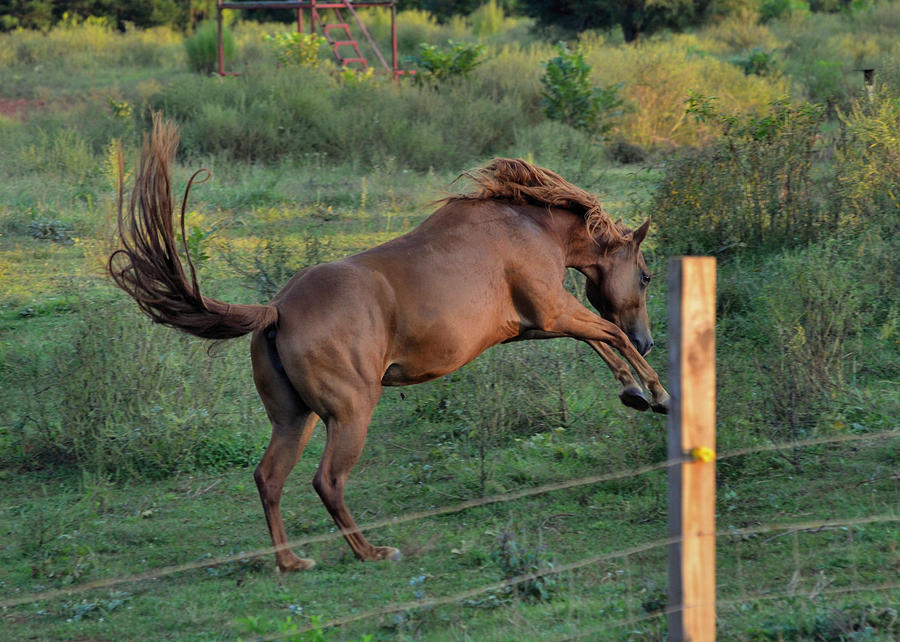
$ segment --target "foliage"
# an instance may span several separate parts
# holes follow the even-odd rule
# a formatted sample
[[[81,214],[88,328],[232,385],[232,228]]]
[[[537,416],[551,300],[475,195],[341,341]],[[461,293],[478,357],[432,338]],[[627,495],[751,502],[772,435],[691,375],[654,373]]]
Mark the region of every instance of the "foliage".
[[[752,112],[759,115],[765,112],[771,102],[790,93],[790,84],[778,74],[766,76],[747,75],[733,64],[713,56],[700,55],[691,49],[694,42],[691,38],[673,37],[669,42],[661,39],[644,43],[639,46],[596,46],[585,43],[585,60],[592,68],[592,75],[598,85],[622,83],[621,95],[633,109],[625,110],[620,117],[616,130],[625,140],[651,150],[672,150],[678,147],[695,147],[709,144],[722,134],[715,123],[696,121],[685,114],[684,103],[690,90],[700,94],[717,96],[722,111]]]
[[[474,11],[483,4],[483,0],[399,0],[398,5],[400,9],[417,9],[431,14],[443,22],[458,14],[468,14]]]
[[[103,220],[113,194],[102,165],[110,138],[121,137],[131,159],[150,105],[176,115],[185,137],[173,187],[178,193],[189,168],[211,166],[217,177],[192,198],[190,253],[208,255],[200,270],[204,292],[231,302],[267,297],[297,265],[344,256],[402,233],[422,219],[458,171],[498,154],[530,158],[600,195],[610,214],[635,222],[667,167],[613,167],[587,135],[541,114],[541,62],[557,54],[538,34],[490,36],[487,62],[439,91],[406,83],[351,83],[305,68],[276,70],[261,35],[286,27],[239,23],[233,30],[249,73],[237,78],[203,78],[186,71],[181,34],[170,29],[116,31],[113,24],[87,20],[53,27],[45,34],[17,30],[0,36],[0,80],[6,96],[28,100],[28,111],[0,119],[0,506],[8,538],[0,551],[0,573],[6,596],[37,596],[41,601],[9,608],[3,625],[10,639],[98,639],[266,636],[319,624],[296,606],[324,621],[418,598],[419,588],[439,599],[492,583],[533,552],[562,565],[656,539],[665,531],[665,474],[660,471],[372,529],[372,538],[399,545],[407,559],[392,565],[357,564],[340,541],[312,543],[299,552],[322,561],[316,572],[272,581],[271,554],[243,564],[215,560],[270,543],[250,472],[271,431],[249,377],[245,340],[213,347],[150,324],[102,278]],[[593,85],[624,83],[620,95],[642,107],[622,114],[614,140],[658,151],[724,141],[778,153],[752,138],[730,134],[713,114],[700,124],[682,110],[687,89],[720,96],[713,112],[763,121],[773,96],[837,97],[812,153],[812,210],[827,215],[824,238],[722,253],[718,270],[718,450],[758,446],[793,436],[892,431],[900,414],[900,310],[898,306],[896,69],[897,3],[880,3],[865,12],[714,26],[623,47],[616,33],[581,37]],[[571,340],[501,345],[459,372],[422,386],[384,390],[362,459],[346,491],[361,524],[466,500],[665,461],[664,421],[619,408],[616,384],[587,346]],[[897,590],[843,593],[843,588],[895,581],[897,537],[893,523],[720,538],[719,637],[895,639]],[[661,607],[666,551],[662,548],[590,564],[555,581],[551,603],[499,591],[345,624],[335,637],[511,639],[665,639],[663,618],[642,616]],[[895,513],[898,447],[883,440],[725,459],[718,469],[717,512],[724,527]],[[287,485],[283,507],[289,537],[329,536],[332,523],[309,485],[325,433],[318,428]],[[406,11],[400,15],[401,45],[471,39],[465,22]],[[170,574],[166,579],[53,598],[49,590],[195,562],[216,564]],[[776,54],[784,75],[754,76],[727,61],[757,47]],[[648,357],[659,371],[665,358],[665,292],[652,287],[647,301],[658,346]],[[654,210],[651,269],[656,274],[679,244]],[[869,103],[854,65],[859,55],[877,60],[879,89]],[[490,558],[512,518],[517,525],[505,562]],[[712,189],[735,177],[711,161],[704,167]],[[230,269],[222,248],[232,249],[250,275]],[[72,242],[56,243],[30,236],[64,232]],[[108,98],[133,107],[129,119],[117,115]],[[203,216],[219,221],[214,238],[205,237]],[[380,41],[388,43],[389,15],[377,24]],[[243,630],[244,614],[257,619],[259,631]],[[828,76],[813,63],[827,55]]]
[[[232,396],[231,383],[201,375],[191,351],[203,352],[204,346],[190,346],[184,338],[154,327],[135,315],[127,301],[102,303],[103,315],[95,313],[102,307],[89,300],[75,301],[69,306],[74,317],[66,342],[52,346],[38,360],[19,352],[8,352],[6,369],[26,368],[22,360],[28,358],[34,362],[26,367],[31,385],[52,387],[52,399],[38,389],[28,391],[36,398],[16,410],[8,437],[11,442],[2,454],[8,464],[11,458],[30,465],[73,465],[92,474],[118,479],[162,477],[202,462],[211,467],[245,465],[259,456],[261,443],[247,435],[240,419],[230,428],[209,406]],[[232,435],[210,452],[206,446],[219,428]]]
[[[544,24],[557,25],[572,31],[579,32],[591,29],[606,29],[617,25],[621,27],[626,42],[631,42],[642,36],[667,28],[680,28],[703,21],[711,3],[707,0],[640,0],[629,2],[614,2],[607,0],[593,0],[587,1],[565,0],[549,3],[542,0],[522,0],[518,3],[526,13],[535,17]]]
[[[618,96],[622,83],[603,87],[593,87],[589,77],[591,67],[586,64],[582,48],[571,51],[562,43],[557,46],[559,55],[544,63],[545,75],[541,78],[544,88],[542,95],[542,103],[546,116],[552,120],[557,120],[596,136],[603,136],[614,126],[616,117],[620,115],[624,100]]]
[[[841,203],[840,224],[859,230],[875,230],[885,238],[897,238],[900,233],[900,143],[900,86],[883,85],[873,96],[873,100],[865,99],[854,102],[849,112],[839,114],[843,134],[836,144],[835,156],[836,174],[836,202]]]
[[[419,44],[419,56],[413,59],[414,63],[425,72],[417,74],[417,78],[425,78],[436,81],[442,81],[456,77],[462,77],[468,75],[477,67],[485,62],[485,45],[465,42],[457,42],[450,40],[448,44],[449,49],[445,52],[438,46],[425,43]]]
[[[48,29],[53,21],[53,0],[9,0],[0,14],[0,29],[6,31],[18,28],[27,29]]]
[[[211,73],[218,69],[218,27],[215,21],[206,21],[199,26],[193,35],[187,38],[184,42],[185,49],[190,67],[195,71],[203,73]],[[233,60],[235,51],[234,37],[229,28],[223,24],[222,29],[223,55],[226,62]]]
[[[219,248],[223,253],[222,257],[231,270],[240,276],[257,294],[257,300],[264,302],[271,301],[289,279],[296,273],[305,267],[325,261],[324,255],[330,242],[306,230],[298,241],[281,239],[265,240],[252,247],[249,252],[241,251],[226,243],[220,244]]]
[[[674,253],[716,253],[737,249],[747,250],[796,244],[834,231],[834,225],[816,198],[814,187],[813,156],[824,116],[823,106],[806,104],[795,105],[783,100],[772,103],[768,113],[760,117],[753,115],[725,115],[719,112],[713,99],[691,93],[687,105],[687,113],[702,121],[713,121],[721,127],[723,139],[707,148],[685,153],[669,162],[652,206],[663,235],[660,240]]]
[[[760,17],[761,21],[766,22],[779,18],[792,15],[803,15],[809,13],[809,3],[805,0],[763,0],[760,4]]]
[[[492,36],[500,32],[504,25],[505,12],[502,7],[494,0],[489,0],[471,13],[470,18],[472,25],[472,30],[475,35],[481,37]]]
[[[286,158],[302,159],[307,154],[322,154],[370,166],[390,161],[412,169],[461,168],[488,154],[512,145],[524,120],[519,96],[486,96],[477,83],[466,83],[453,89],[459,100],[450,102],[429,87],[403,83],[398,86],[366,82],[340,85],[334,78],[317,70],[300,67],[275,72],[262,70],[235,78],[183,79],[173,81],[150,99],[150,105],[181,122],[184,154],[223,154],[230,158],[270,162]]]
[[[758,47],[754,47],[751,51],[740,57],[733,58],[732,62],[743,68],[745,74],[750,75],[764,76],[774,74],[778,69],[777,59],[773,52],[768,52]]]
[[[12,0],[5,4],[0,15],[0,29],[7,30],[18,28],[33,29],[45,29],[72,16],[83,18],[91,16],[104,19],[120,29],[128,24],[141,28],[160,26],[185,28],[199,18],[208,17],[213,12],[210,4],[204,0],[149,0],[138,2],[111,2],[103,0]]]
[[[366,83],[376,82],[377,80],[373,67],[366,67],[364,70],[343,66],[338,74],[340,81],[344,86],[349,85],[354,85]]]
[[[302,66],[317,68],[321,63],[319,57],[321,48],[328,42],[324,37],[313,33],[284,32],[273,35],[266,34],[263,39],[269,46],[279,63],[286,66]]]
[[[63,222],[55,221],[42,220],[28,223],[28,234],[33,238],[43,240],[51,240],[58,243],[73,243],[72,236],[73,230],[71,226]]]
[[[843,390],[850,364],[848,357],[852,353],[851,340],[858,331],[867,288],[858,281],[866,266],[840,241],[832,241],[779,257],[769,269],[774,272],[763,296],[765,310],[771,322],[772,342],[775,352],[770,371],[765,374],[765,394],[760,400],[761,407],[769,417],[772,428],[769,434],[775,442],[809,436]]]
[[[500,569],[504,579],[513,579],[544,571],[553,570],[555,564],[548,559],[546,549],[541,542],[531,548],[519,541],[514,533],[505,530],[499,535],[496,547],[490,554],[491,559]],[[543,575],[508,586],[507,590],[520,598],[528,600],[546,601],[551,599],[556,588],[557,581],[554,575]]]

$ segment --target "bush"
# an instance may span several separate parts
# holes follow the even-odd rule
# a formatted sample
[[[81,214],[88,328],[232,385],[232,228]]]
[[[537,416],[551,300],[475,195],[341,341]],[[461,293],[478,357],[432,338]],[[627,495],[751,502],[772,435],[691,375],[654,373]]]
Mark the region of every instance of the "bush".
[[[458,42],[448,41],[449,51],[443,51],[437,46],[424,43],[419,45],[419,56],[413,60],[424,72],[417,75],[417,78],[425,78],[440,81],[455,77],[465,76],[484,62],[485,45],[463,42]]]
[[[223,348],[211,363],[205,344],[142,319],[132,301],[93,301],[86,298],[71,305],[71,334],[42,352],[6,350],[3,379],[16,374],[23,379],[25,402],[8,409],[0,459],[6,464],[45,465],[69,465],[98,476],[118,479],[162,477],[195,466],[247,465],[261,451],[267,430],[247,431],[265,420],[249,411],[259,405],[253,401],[248,361],[242,349]]]
[[[203,73],[212,73],[218,69],[218,27],[215,21],[206,21],[199,26],[193,35],[187,38],[184,43],[189,65],[195,71]],[[226,62],[233,61],[235,50],[234,38],[229,28],[223,25],[222,41],[224,58]]]
[[[771,421],[773,440],[799,439],[812,433],[835,408],[835,398],[844,390],[850,363],[850,342],[861,326],[867,287],[859,281],[863,268],[853,250],[853,245],[834,241],[781,256],[766,269],[772,270],[764,296],[764,306],[771,328],[769,339],[774,352],[763,375],[764,395],[760,398],[761,408]]]
[[[269,46],[278,62],[285,66],[305,66],[317,69],[320,63],[319,56],[320,50],[327,42],[325,38],[317,34],[303,34],[295,32],[284,32],[273,35],[265,35],[264,40]]]
[[[837,226],[859,230],[875,228],[886,239],[896,239],[900,233],[900,100],[900,88],[884,85],[871,100],[865,99],[855,102],[848,113],[839,115],[843,133],[836,146],[835,161],[837,179],[834,200],[839,206]]]
[[[671,41],[653,41],[637,46],[585,48],[585,60],[591,66],[594,83],[601,86],[622,83],[621,96],[636,108],[625,111],[614,129],[615,134],[646,149],[670,149],[674,147],[703,145],[720,136],[720,131],[715,124],[694,121],[685,115],[684,104],[691,90],[700,94],[719,96],[720,110],[763,114],[771,102],[789,93],[789,84],[779,75],[766,76],[748,75],[734,65],[711,56],[700,55],[691,46],[691,40],[673,37]]]
[[[573,52],[561,43],[558,47],[559,55],[544,63],[545,74],[541,79],[544,86],[542,101],[544,112],[550,120],[558,120],[596,136],[603,136],[613,127],[615,119],[622,113],[621,108],[624,102],[619,96],[620,84],[597,87],[592,86],[589,76],[591,68],[585,63],[583,50],[579,47]]]
[[[441,93],[419,85],[360,83],[341,87],[333,77],[309,68],[300,67],[270,72],[260,71],[235,78],[177,79],[150,100],[151,106],[180,122],[184,154],[227,154],[235,158],[269,162],[284,158],[299,158],[312,153],[326,153],[331,158],[369,167],[389,159],[403,167],[418,169],[445,168],[456,170],[514,145],[516,127],[530,125],[517,96],[486,96],[477,82],[461,79],[454,84],[454,100],[450,101]]]
[[[553,571],[554,563],[548,557],[545,546],[539,542],[536,546],[531,547],[521,543],[513,532],[506,530],[499,536],[495,550],[491,552],[490,556],[500,569],[504,579],[512,579],[539,572]],[[505,587],[508,592],[522,600],[545,601],[550,600],[557,588],[557,579],[555,574],[549,574]]]
[[[824,205],[818,201],[814,190],[813,153],[824,117],[822,105],[793,105],[785,100],[774,102],[765,116],[725,116],[718,111],[711,99],[693,94],[689,100],[688,113],[704,121],[717,123],[722,132],[723,140],[697,151],[687,152],[667,164],[664,177],[653,199],[651,212],[659,223],[659,243],[673,253],[717,253],[733,249],[795,245],[834,230],[833,221]]]

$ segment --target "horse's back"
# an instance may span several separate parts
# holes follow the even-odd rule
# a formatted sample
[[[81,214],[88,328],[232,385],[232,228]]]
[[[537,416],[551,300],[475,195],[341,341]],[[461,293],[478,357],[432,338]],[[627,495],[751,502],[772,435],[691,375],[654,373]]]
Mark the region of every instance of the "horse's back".
[[[427,380],[457,369],[490,346],[513,337],[521,331],[522,321],[517,305],[517,289],[533,270],[539,272],[546,241],[531,220],[507,201],[477,201],[461,200],[448,202],[414,230],[387,243],[335,262],[313,266],[291,280],[276,301],[280,311],[279,353],[284,342],[288,360],[307,363],[328,362],[330,368],[366,369],[366,377],[375,377],[392,386]]]

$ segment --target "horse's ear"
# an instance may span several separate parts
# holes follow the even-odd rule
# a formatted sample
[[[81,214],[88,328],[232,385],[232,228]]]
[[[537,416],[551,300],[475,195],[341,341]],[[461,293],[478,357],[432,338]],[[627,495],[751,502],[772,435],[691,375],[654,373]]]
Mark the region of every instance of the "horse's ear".
[[[648,216],[648,220],[638,228],[635,230],[632,236],[632,240],[637,247],[642,243],[646,236],[649,230],[651,220]]]

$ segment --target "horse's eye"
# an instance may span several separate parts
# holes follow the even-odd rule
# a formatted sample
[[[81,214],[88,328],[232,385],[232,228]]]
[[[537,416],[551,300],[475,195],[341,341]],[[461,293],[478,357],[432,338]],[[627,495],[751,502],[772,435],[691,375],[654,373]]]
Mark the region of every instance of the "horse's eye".
[[[646,273],[642,273],[641,276],[641,281],[642,285],[646,286],[650,283],[651,279],[651,275],[650,275]]]

